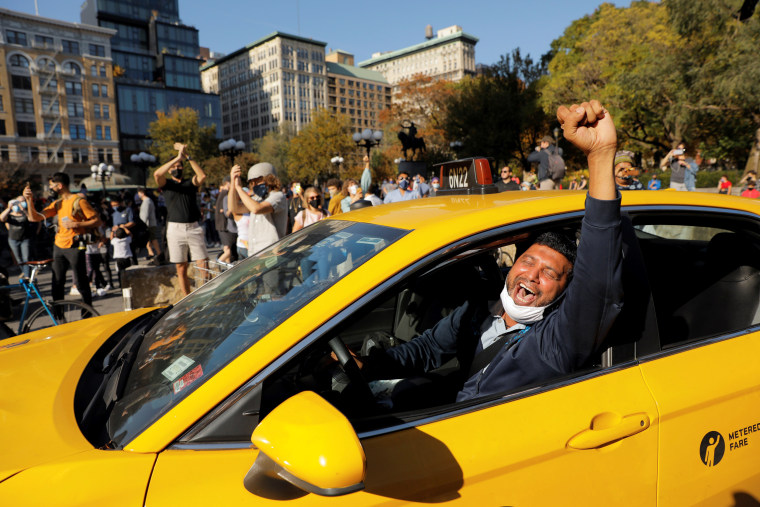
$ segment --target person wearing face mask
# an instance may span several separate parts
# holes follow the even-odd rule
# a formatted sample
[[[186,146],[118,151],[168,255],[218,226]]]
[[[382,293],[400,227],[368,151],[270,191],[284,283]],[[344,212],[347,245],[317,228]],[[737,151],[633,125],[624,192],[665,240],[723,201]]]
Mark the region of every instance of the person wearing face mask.
[[[250,196],[244,191],[241,179],[241,168],[237,164],[232,168],[230,174],[233,189],[228,196],[228,203],[230,211],[235,215],[247,211],[251,212],[248,227],[248,257],[276,242],[286,234],[288,206],[286,198],[281,189],[281,184],[271,163],[263,162],[254,165],[249,169],[247,177],[248,185],[253,191],[254,196]]]
[[[363,193],[361,188],[355,180],[351,179],[346,179],[343,183],[342,193],[343,197],[341,201],[341,211],[344,213],[350,211],[351,204],[363,198]]]
[[[384,199],[384,203],[388,203],[401,202],[420,198],[420,193],[412,189],[412,183],[410,180],[409,174],[404,172],[400,172],[397,178],[398,188],[388,193]]]
[[[330,216],[333,216],[342,213],[341,204],[343,197],[341,192],[342,184],[341,180],[334,178],[332,178],[327,181],[326,186],[330,197],[328,207],[328,212]]]
[[[644,186],[636,177],[639,172],[633,165],[634,153],[629,151],[623,150],[616,153],[614,164],[615,183],[618,190],[644,190]]]
[[[112,226],[111,231],[115,231],[123,226],[131,231],[135,224],[133,209],[125,204],[125,200],[121,195],[115,199],[111,200],[111,208]]]
[[[435,196],[437,192],[440,188],[440,182],[439,178],[436,176],[432,178],[431,183],[431,194],[430,192],[431,197]]]
[[[8,242],[12,252],[18,264],[22,265],[22,277],[29,279],[31,272],[31,267],[22,263],[25,263],[31,260],[31,239],[33,235],[31,225],[27,217],[26,210],[28,206],[22,195],[9,202],[7,208],[0,213],[0,222],[4,222],[8,232]]]
[[[207,178],[199,164],[189,156],[186,145],[178,142],[173,146],[178,155],[154,171],[154,177],[166,202],[167,214],[166,236],[170,262],[175,264],[181,290],[185,296],[190,293],[190,282],[188,276],[188,255],[204,273],[208,273],[207,264],[208,256],[203,229],[199,223],[201,214],[196,197],[199,188]],[[192,178],[184,178],[183,161],[188,161],[193,173]]]
[[[58,226],[54,242],[52,270],[53,274],[52,289],[52,297],[54,301],[62,300],[64,296],[67,270],[71,266],[75,281],[84,303],[92,305],[92,296],[86,270],[86,244],[81,236],[88,232],[88,228],[98,227],[101,223],[99,216],[86,199],[69,191],[70,180],[68,174],[59,172],[52,175],[48,183],[50,192],[57,196],[56,200],[39,212],[34,209],[32,200],[33,194],[29,185],[22,192],[27,204],[27,218],[33,222],[40,222],[48,218],[57,217]]]
[[[309,187],[304,191],[303,198],[303,209],[296,214],[293,227],[293,233],[307,226],[326,218],[327,214],[321,207],[321,202],[320,191],[315,187]]]
[[[583,366],[605,338],[623,305],[622,272],[622,240],[620,218],[620,194],[615,187],[613,164],[616,148],[616,132],[610,113],[596,100],[569,107],[561,106],[557,113],[565,138],[586,154],[590,170],[590,186],[581,228],[580,244],[558,232],[544,232],[519,256],[510,270],[498,301],[491,308],[486,301],[468,301],[430,329],[406,343],[386,349],[377,347],[356,361],[366,378],[405,378],[434,370],[455,357],[459,360],[461,376],[456,399],[460,401],[509,391],[527,385],[570,373]]]

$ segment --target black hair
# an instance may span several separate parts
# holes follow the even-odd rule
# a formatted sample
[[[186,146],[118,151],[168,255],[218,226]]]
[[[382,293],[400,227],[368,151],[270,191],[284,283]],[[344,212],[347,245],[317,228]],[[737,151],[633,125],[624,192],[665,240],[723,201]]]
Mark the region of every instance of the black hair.
[[[577,248],[575,242],[563,234],[557,232],[549,231],[541,234],[537,237],[533,244],[536,244],[546,246],[564,255],[573,266],[576,260]]]
[[[68,174],[61,172],[56,172],[48,179],[51,181],[57,183],[61,183],[67,190],[70,184],[70,179]]]
[[[114,231],[114,237],[120,239],[124,239],[127,235],[126,231],[123,230],[123,228],[119,228]]]

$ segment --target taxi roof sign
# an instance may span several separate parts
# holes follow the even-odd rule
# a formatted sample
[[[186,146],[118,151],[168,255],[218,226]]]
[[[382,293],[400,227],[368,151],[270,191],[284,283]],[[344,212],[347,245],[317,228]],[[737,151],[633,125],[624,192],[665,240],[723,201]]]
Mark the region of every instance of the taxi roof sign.
[[[483,157],[474,157],[434,165],[439,171],[440,187],[435,195],[464,195],[497,193],[498,189],[493,183],[491,167],[491,159]]]

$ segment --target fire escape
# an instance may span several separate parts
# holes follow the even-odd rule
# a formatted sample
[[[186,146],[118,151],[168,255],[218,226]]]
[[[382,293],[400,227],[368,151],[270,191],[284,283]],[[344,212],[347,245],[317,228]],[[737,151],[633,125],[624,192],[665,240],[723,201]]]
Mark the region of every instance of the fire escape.
[[[63,129],[60,105],[63,95],[60,91],[59,82],[60,73],[56,64],[56,59],[61,49],[56,47],[53,54],[46,57],[44,65],[36,65],[33,71],[38,75],[40,86],[38,91],[41,99],[41,109],[40,113],[43,119],[44,143],[48,158],[47,163],[60,165],[56,170],[63,172],[66,166],[64,158],[58,156],[62,151],[64,141],[62,133]]]

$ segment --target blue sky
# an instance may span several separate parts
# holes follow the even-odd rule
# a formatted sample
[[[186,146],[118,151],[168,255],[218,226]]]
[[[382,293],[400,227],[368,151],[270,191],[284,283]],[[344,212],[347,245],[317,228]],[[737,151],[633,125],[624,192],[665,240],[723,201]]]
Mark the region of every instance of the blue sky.
[[[199,29],[200,43],[214,51],[229,53],[276,30],[318,40],[327,43],[327,48],[340,49],[353,53],[357,62],[370,58],[373,52],[397,50],[424,41],[425,26],[429,24],[436,30],[452,25],[461,25],[464,31],[479,38],[476,48],[477,63],[491,64],[497,62],[500,56],[519,46],[523,54],[530,54],[535,60],[549,50],[551,41],[558,37],[572,21],[593,12],[601,2],[597,0],[404,0],[359,1],[331,0],[253,0],[243,1],[221,0],[180,0],[180,16],[183,22]],[[38,0],[39,14],[44,17],[79,23],[79,11],[83,0]],[[0,0],[0,7],[34,14],[34,0]],[[619,6],[628,6],[630,0],[611,2]]]

